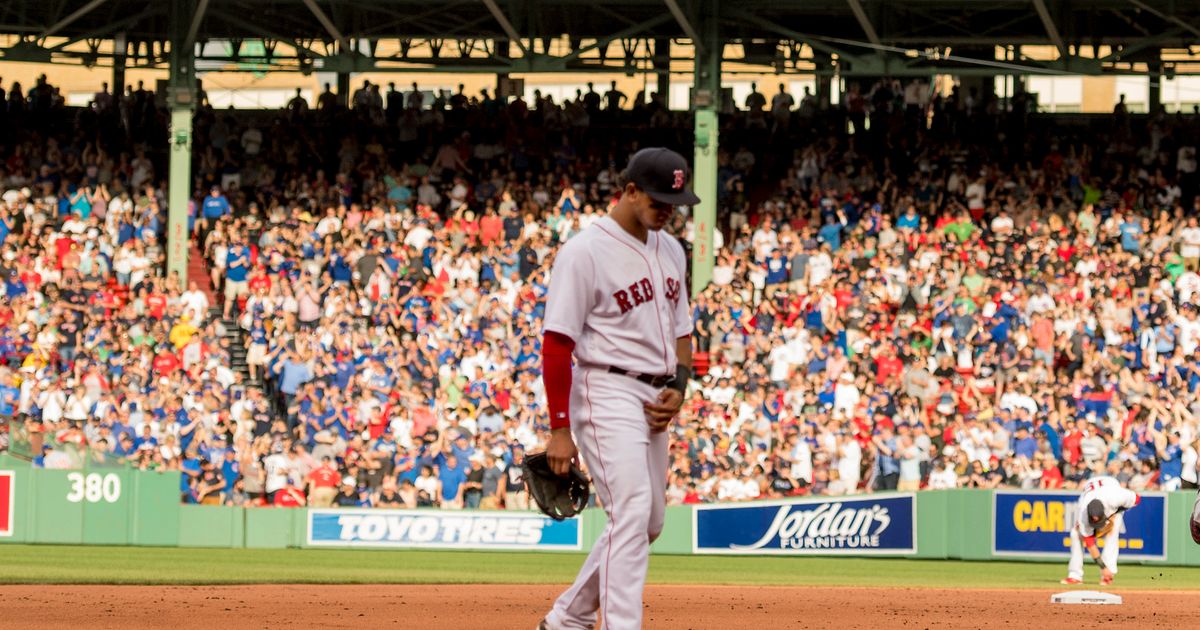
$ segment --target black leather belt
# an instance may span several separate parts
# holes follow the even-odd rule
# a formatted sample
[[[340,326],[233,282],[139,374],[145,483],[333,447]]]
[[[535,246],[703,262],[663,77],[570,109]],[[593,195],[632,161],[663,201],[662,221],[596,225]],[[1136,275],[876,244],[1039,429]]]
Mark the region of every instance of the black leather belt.
[[[674,375],[657,375],[643,374],[629,371],[613,366],[607,366],[607,372],[631,377],[657,388],[663,388],[674,379]]]

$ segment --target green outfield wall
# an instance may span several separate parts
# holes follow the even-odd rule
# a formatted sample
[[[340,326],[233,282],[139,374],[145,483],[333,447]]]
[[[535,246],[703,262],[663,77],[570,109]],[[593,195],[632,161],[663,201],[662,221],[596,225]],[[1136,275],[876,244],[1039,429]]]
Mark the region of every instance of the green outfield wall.
[[[538,515],[506,512],[454,512],[439,510],[364,510],[351,511],[180,505],[180,473],[106,469],[71,471],[36,469],[0,455],[0,543],[165,546],[225,548],[278,548],[339,547],[336,535],[344,532],[342,514],[356,514],[362,521],[355,540],[344,545],[369,548],[402,547],[407,543],[372,543],[370,537],[405,536],[427,526],[447,527],[464,541],[471,531],[487,539],[504,528],[505,518],[519,519],[526,525],[559,527],[553,531],[568,536],[545,549],[589,551],[604,530],[605,516],[601,510],[589,508],[575,524],[554,524]],[[923,491],[912,495],[865,495],[852,500],[858,504],[904,500],[912,506],[912,550],[889,555],[915,558],[983,560],[1008,559],[1061,561],[1061,557],[1034,551],[1026,553],[1003,546],[1034,540],[1063,549],[1067,539],[1061,516],[1076,494],[1027,493],[972,490]],[[1192,542],[1187,528],[1195,495],[1191,492],[1147,493],[1151,507],[1137,507],[1142,518],[1162,514],[1129,530],[1121,562],[1200,566],[1200,546]],[[690,506],[667,507],[664,529],[651,548],[655,554],[690,554],[697,551],[699,513]],[[828,509],[837,501],[821,498],[788,502],[755,502],[723,506],[716,512],[768,510],[767,519],[794,506]],[[327,524],[323,531],[316,515],[323,513]],[[868,551],[843,555],[873,555]],[[519,544],[496,548],[523,548]]]

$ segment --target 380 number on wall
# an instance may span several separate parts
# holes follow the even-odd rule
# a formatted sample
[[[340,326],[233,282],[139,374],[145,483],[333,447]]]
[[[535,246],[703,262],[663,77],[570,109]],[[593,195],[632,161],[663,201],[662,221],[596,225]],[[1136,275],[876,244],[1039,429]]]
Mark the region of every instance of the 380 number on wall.
[[[111,473],[102,475],[98,473],[69,473],[67,478],[70,485],[70,489],[66,497],[67,501],[74,503],[85,501],[92,503],[97,503],[101,502],[114,503],[120,499],[121,489],[121,481],[118,475]]]

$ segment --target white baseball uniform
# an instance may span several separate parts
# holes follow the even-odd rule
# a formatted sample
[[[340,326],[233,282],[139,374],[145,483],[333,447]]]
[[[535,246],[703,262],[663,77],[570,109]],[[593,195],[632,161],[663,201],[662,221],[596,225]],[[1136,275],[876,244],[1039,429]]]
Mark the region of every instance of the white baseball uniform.
[[[570,408],[571,430],[609,520],[571,587],[559,597],[545,621],[553,629],[581,629],[595,623],[599,611],[608,630],[641,629],[644,585],[651,542],[662,532],[665,510],[665,493],[668,462],[668,433],[651,433],[643,405],[656,400],[662,390],[629,376],[607,372],[610,366],[639,374],[673,376],[677,368],[676,339],[692,334],[692,320],[685,287],[686,261],[682,246],[668,234],[650,230],[644,244],[606,216],[563,244],[552,266],[544,330],[568,336],[575,342]]]
[[[1115,574],[1117,570],[1117,561],[1119,546],[1119,535],[1123,528],[1122,512],[1135,506],[1141,499],[1134,491],[1122,487],[1117,479],[1109,476],[1093,477],[1083,485],[1084,491],[1076,505],[1075,524],[1070,531],[1071,555],[1068,568],[1068,577],[1083,580],[1084,550],[1081,538],[1095,536],[1097,530],[1088,521],[1088,504],[1094,500],[1098,500],[1103,504],[1105,517],[1113,517],[1113,526],[1104,539],[1101,551],[1101,558],[1106,566]]]

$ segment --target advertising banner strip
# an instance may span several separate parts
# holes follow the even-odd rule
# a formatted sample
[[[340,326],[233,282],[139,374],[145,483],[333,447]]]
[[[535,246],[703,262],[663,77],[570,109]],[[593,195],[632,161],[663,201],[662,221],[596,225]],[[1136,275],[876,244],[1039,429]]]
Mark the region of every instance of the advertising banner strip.
[[[0,537],[9,537],[13,535],[14,511],[15,504],[14,493],[14,482],[15,476],[13,471],[0,471]]]
[[[438,548],[461,549],[569,550],[582,550],[582,532],[579,518],[558,521],[533,513],[491,512],[459,512],[423,510],[352,509],[316,509],[308,511],[307,544],[315,546],[348,547]]]
[[[864,497],[820,498],[757,502],[744,504],[696,505],[693,514],[693,551],[698,554],[773,555],[901,555],[917,553],[915,497],[911,494],[889,494]]]
[[[997,556],[1038,556],[1067,558],[1070,554],[1070,533],[1075,521],[1080,491],[1027,491],[995,490],[993,496],[992,553]],[[1120,556],[1144,560],[1166,560],[1167,522],[1166,495],[1162,493],[1145,493],[1137,506],[1122,513],[1122,528],[1119,533]]]

